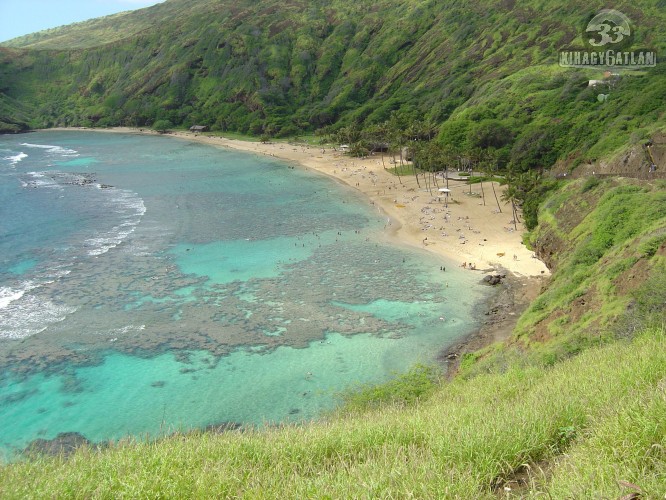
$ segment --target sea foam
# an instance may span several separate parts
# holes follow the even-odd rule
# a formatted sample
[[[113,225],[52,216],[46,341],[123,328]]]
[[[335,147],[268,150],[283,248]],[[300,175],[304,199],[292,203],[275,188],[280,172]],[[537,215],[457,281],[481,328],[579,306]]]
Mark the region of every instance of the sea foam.
[[[19,145],[30,148],[42,149],[46,150],[49,154],[65,156],[67,157],[78,156],[78,151],[70,149],[55,145],[45,145],[26,143],[22,143]]]
[[[33,295],[24,295],[21,298],[13,301],[6,307],[0,310],[0,338],[16,340],[29,337],[47,330],[50,325],[65,320],[68,315],[76,311],[76,308],[53,304],[53,302],[41,299]]]
[[[28,155],[23,152],[21,152],[17,154],[16,155],[4,157],[4,160],[8,160],[12,166],[14,166],[23,160],[23,159],[28,157]]]
[[[115,226],[108,231],[101,232],[93,237],[85,240],[84,245],[88,249],[88,255],[93,256],[99,256],[118,246],[128,238],[135,230],[146,210],[144,202],[137,194],[126,190],[111,189],[110,191],[114,196],[109,200],[111,207],[114,211],[122,216],[123,222]]]
[[[27,188],[41,188],[58,189],[62,190],[63,188],[53,177],[52,175],[48,175],[44,172],[29,172],[25,174],[26,180],[21,180],[22,187]]]
[[[3,309],[16,300],[20,299],[25,293],[25,290],[15,290],[11,288],[7,287],[0,287],[0,309]]]
[[[49,301],[27,293],[39,287],[35,282],[28,281],[21,284],[21,288],[0,287],[0,338],[17,340],[25,338],[45,331],[49,325],[62,321],[70,314],[76,311],[76,308],[55,304]]]

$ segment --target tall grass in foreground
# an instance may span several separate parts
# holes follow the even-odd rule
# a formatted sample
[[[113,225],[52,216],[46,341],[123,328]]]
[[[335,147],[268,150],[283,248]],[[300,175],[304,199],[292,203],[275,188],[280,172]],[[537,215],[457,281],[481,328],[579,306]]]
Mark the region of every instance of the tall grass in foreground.
[[[245,497],[250,498],[492,498],[517,492],[508,490],[513,474],[525,464],[547,473],[532,476],[530,491],[523,489],[520,494],[558,498],[615,498],[627,492],[618,480],[639,485],[646,498],[662,498],[666,492],[666,332],[661,328],[646,331],[632,341],[624,341],[591,350],[551,368],[514,368],[503,374],[482,375],[469,380],[456,380],[443,386],[425,400],[411,405],[385,405],[359,414],[357,410],[308,425],[258,431],[181,435],[150,443],[123,443],[102,452],[82,449],[70,458],[40,458],[0,468],[0,498],[86,497],[177,498]]]

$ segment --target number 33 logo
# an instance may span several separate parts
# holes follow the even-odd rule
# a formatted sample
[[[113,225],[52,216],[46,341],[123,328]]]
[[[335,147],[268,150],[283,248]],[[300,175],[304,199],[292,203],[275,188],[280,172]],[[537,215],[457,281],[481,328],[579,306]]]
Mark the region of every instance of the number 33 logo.
[[[594,32],[598,33],[598,37],[588,39],[589,44],[595,47],[601,47],[606,45],[619,43],[627,37],[631,36],[631,30],[629,20],[624,14],[618,11],[604,9],[591,20],[586,29],[586,33]]]

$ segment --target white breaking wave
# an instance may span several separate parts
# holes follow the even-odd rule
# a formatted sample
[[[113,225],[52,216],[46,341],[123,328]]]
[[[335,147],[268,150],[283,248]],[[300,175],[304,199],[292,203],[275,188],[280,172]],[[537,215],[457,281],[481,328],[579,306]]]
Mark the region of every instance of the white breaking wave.
[[[32,295],[26,295],[26,290],[15,290],[4,287],[0,289],[0,294],[3,298],[2,307],[0,307],[0,338],[9,339],[22,339],[42,332],[47,329],[49,325],[62,321],[70,314],[76,311],[74,307],[60,306]],[[37,288],[29,283],[27,288],[32,289]]]
[[[26,181],[21,180],[22,187],[27,188],[43,188],[58,189],[62,190],[63,188],[53,177],[43,172],[29,172],[25,175],[30,179]]]
[[[16,301],[7,308],[3,309],[0,315],[2,319],[2,326],[0,326],[0,338],[11,339],[19,339],[26,338],[44,331],[52,324],[65,320],[68,314],[75,312],[75,308],[63,306],[58,306],[49,301],[42,300],[34,296],[27,295],[20,301]]]
[[[131,332],[140,332],[146,329],[146,324],[142,325],[128,325],[124,327],[118,328],[113,329],[105,334],[119,335],[123,335],[127,334]]]
[[[63,156],[78,156],[78,151],[70,149],[55,145],[45,145],[26,143],[22,143],[19,145],[31,148],[42,149],[47,150],[48,153],[53,154],[57,154]]]
[[[135,230],[147,210],[143,201],[137,194],[130,191],[118,190],[113,190],[115,196],[110,201],[115,208],[115,212],[123,216],[124,222],[115,226],[111,230],[99,234],[92,238],[87,239],[83,244],[87,247],[93,247],[87,253],[92,256],[98,256],[103,254],[116,247],[128,238]]]
[[[128,238],[135,230],[146,211],[146,207],[142,198],[132,191],[119,189],[96,182],[92,174],[80,174],[55,171],[48,172],[29,172],[24,176],[28,178],[21,181],[24,188],[46,188],[62,190],[67,186],[76,186],[82,188],[89,186],[105,193],[108,197],[101,201],[107,213],[114,213],[120,215],[121,221],[109,230],[100,232],[84,240],[83,245],[89,256],[99,256],[116,247]]]
[[[0,309],[4,309],[11,303],[21,298],[25,294],[25,290],[15,290],[11,288],[7,287],[0,287]]]
[[[12,166],[14,166],[23,160],[23,159],[28,157],[28,155],[23,152],[21,152],[17,154],[16,155],[4,157],[4,160],[8,160]]]

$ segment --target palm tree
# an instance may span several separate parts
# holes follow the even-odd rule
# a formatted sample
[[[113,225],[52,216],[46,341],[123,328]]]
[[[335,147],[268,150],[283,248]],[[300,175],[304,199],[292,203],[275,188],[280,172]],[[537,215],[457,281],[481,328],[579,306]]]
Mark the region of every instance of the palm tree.
[[[430,141],[437,135],[438,131],[438,127],[435,122],[428,118],[421,123],[421,132],[422,136],[426,138],[426,140]]]
[[[497,150],[493,148],[490,148],[485,150],[485,163],[487,168],[490,172],[491,177],[493,177],[497,167],[498,157],[499,156]],[[494,186],[495,182],[491,180],[490,184],[496,201],[499,213],[502,213],[502,209]]]
[[[374,126],[374,137],[376,142],[380,145],[381,159],[383,168],[386,169],[384,159],[384,144],[389,143],[390,129],[388,121],[385,121],[381,123]]]
[[[401,125],[397,116],[394,111],[387,123],[390,148],[392,150],[393,158],[393,164],[399,180],[400,184],[402,184],[400,173],[400,169],[397,167],[395,159],[395,152],[396,148],[400,149],[400,164],[402,167],[402,153],[403,135]]]
[[[484,207],[486,205],[485,198],[485,193],[483,185],[483,179],[487,174],[489,169],[491,168],[494,150],[490,148],[489,149],[481,150],[480,152],[478,169],[481,173],[480,181],[480,185],[482,193],[483,203]]]
[[[362,137],[362,132],[360,128],[357,123],[353,123],[347,127],[343,127],[337,131],[337,138],[339,142],[343,143],[352,144],[361,141]]]
[[[507,178],[508,185],[506,189],[502,195],[502,201],[511,202],[512,208],[514,229],[517,231],[517,223],[518,219],[517,215],[516,202],[518,201],[519,191],[515,182],[515,178]]]
[[[416,170],[416,159],[417,151],[420,147],[418,140],[419,130],[417,122],[411,122],[408,126],[403,132],[403,142],[402,146],[408,144],[411,151],[412,162],[412,170],[418,186],[420,188],[420,184]],[[402,147],[401,149],[401,165],[402,163]]]

